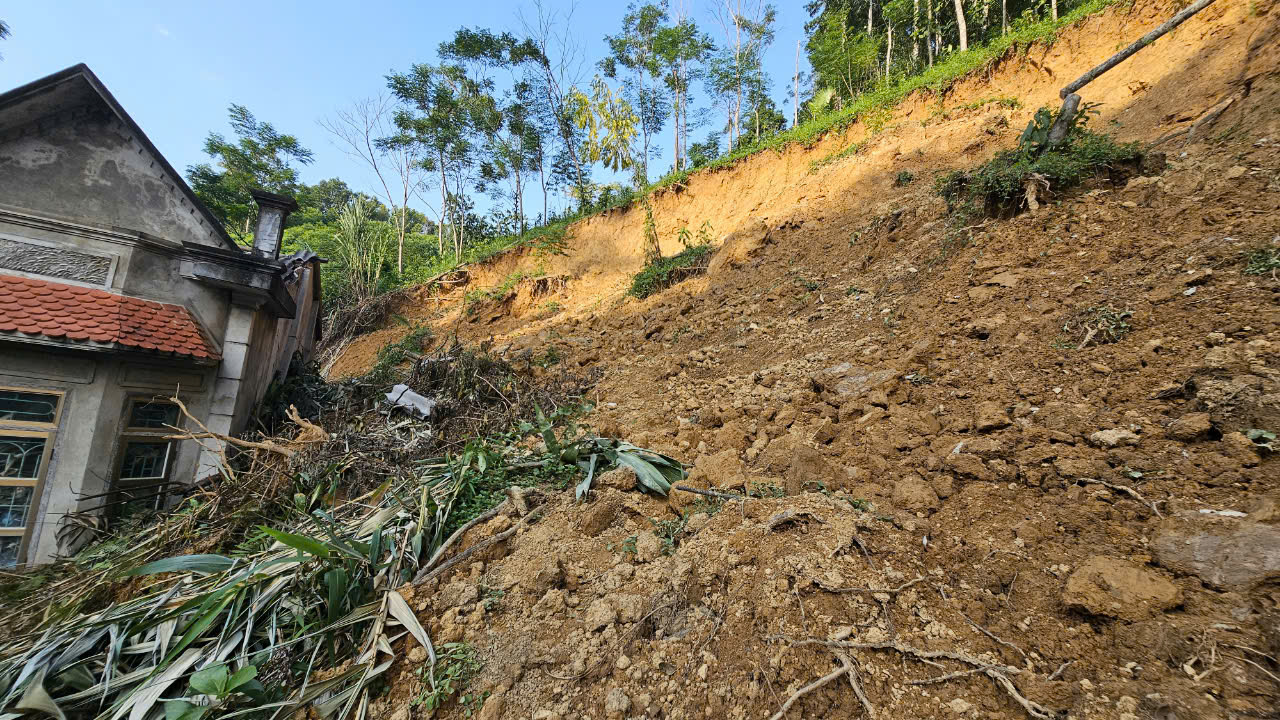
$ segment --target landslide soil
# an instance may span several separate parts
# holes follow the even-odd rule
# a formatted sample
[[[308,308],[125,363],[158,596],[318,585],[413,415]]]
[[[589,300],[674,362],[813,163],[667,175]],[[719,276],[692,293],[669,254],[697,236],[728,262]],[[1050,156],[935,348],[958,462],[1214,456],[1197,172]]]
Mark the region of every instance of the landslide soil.
[[[588,502],[576,504],[570,491],[542,493],[544,518],[409,595],[436,643],[466,642],[483,662],[467,704],[449,703],[436,715],[527,718],[694,717],[767,718],[803,686],[841,667],[839,650],[795,641],[834,637],[971,656],[1009,677],[1017,693],[1053,713],[1080,718],[1274,718],[1280,699],[1280,464],[1242,434],[1252,428],[1280,430],[1280,279],[1243,273],[1250,251],[1280,246],[1280,9],[1273,3],[1220,2],[1085,90],[1085,99],[1104,103],[1093,127],[1123,140],[1152,141],[1235,96],[1214,123],[1162,146],[1168,165],[1057,195],[1035,212],[957,227],[931,189],[935,173],[975,165],[1009,143],[1037,106],[1056,103],[1056,89],[1172,13],[1168,3],[1137,3],[1067,29],[1054,45],[1011,56],[945,95],[911,97],[877,134],[860,124],[814,145],[753,158],[658,196],[654,204],[665,252],[676,252],[675,229],[710,222],[721,238],[709,272],[640,302],[624,294],[640,263],[641,212],[618,211],[574,225],[566,256],[511,253],[470,271],[465,287],[418,293],[401,313],[527,362],[553,362],[598,373],[592,427],[693,463],[689,486],[754,496],[720,502],[681,492],[665,500],[635,492],[624,473],[601,479]],[[944,676],[974,667],[952,660],[921,661],[895,649],[856,649],[848,654],[876,716],[1018,718],[1033,714],[987,673]],[[422,652],[395,665],[389,692],[371,708],[375,716],[423,717]],[[869,713],[844,676],[799,699],[787,717],[854,717]],[[333,376],[357,374],[403,329],[390,328],[356,339],[329,368]],[[497,301],[467,302],[464,291],[495,287],[516,270],[542,272]],[[511,527],[521,518],[503,514],[466,535],[464,548]],[[964,107],[994,95],[1018,97],[1023,107]],[[810,169],[857,141],[857,154]]]

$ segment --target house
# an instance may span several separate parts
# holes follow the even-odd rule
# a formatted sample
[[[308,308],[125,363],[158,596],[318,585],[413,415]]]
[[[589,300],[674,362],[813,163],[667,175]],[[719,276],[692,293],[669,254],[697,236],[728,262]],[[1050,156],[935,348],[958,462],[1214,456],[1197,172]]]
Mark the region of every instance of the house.
[[[311,253],[278,257],[285,219],[296,206],[291,198],[255,192],[259,212],[253,248],[239,247],[87,66],[78,65],[0,95],[0,567],[39,564],[78,549],[69,518],[166,505],[175,489],[217,473],[218,441],[171,441],[172,427],[193,427],[168,398],[178,396],[194,418],[214,433],[234,434],[244,429],[271,382],[285,375],[296,356],[307,360],[318,337],[321,297],[319,260]]]

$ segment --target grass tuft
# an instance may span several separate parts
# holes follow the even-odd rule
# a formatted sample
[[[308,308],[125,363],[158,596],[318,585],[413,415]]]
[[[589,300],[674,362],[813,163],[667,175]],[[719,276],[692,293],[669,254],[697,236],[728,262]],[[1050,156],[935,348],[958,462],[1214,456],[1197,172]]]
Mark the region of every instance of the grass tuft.
[[[660,259],[648,265],[634,276],[629,294],[640,299],[648,297],[689,277],[704,273],[707,269],[707,263],[713,250],[710,244],[701,244],[692,246],[674,256]]]

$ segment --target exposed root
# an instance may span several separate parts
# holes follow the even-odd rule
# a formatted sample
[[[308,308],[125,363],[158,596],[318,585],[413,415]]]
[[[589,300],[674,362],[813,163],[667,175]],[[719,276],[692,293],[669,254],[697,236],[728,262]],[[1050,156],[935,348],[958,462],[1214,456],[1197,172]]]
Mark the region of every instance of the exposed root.
[[[1158,518],[1163,519],[1163,516],[1158,509],[1156,503],[1148,500],[1137,491],[1130,487],[1111,483],[1097,479],[1085,478],[1081,478],[1081,481],[1090,484],[1098,484],[1123,493],[1127,494],[1136,500],[1148,506]]]
[[[805,695],[824,686],[834,680],[849,673],[852,669],[852,665],[848,663],[845,659],[841,658],[841,666],[827,675],[801,688],[792,694],[769,720],[780,720],[797,701]]]

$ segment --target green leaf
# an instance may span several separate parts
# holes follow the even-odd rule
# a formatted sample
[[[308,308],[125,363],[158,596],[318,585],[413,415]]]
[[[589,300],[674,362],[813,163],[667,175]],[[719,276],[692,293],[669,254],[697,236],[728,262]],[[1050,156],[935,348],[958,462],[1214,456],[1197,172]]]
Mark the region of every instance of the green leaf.
[[[575,491],[576,500],[581,501],[585,498],[590,490],[594,475],[594,471],[600,454],[593,453],[590,458],[587,464],[586,475],[582,481],[576,486]]]
[[[618,453],[618,462],[626,465],[634,470],[640,483],[645,487],[661,495],[666,496],[671,486],[661,472],[648,462],[630,453]]]
[[[257,677],[257,668],[253,665],[246,665],[232,674],[227,683],[227,691],[230,692],[234,691]]]
[[[165,715],[165,720],[199,720],[208,710],[210,706],[199,706],[183,700],[166,701],[164,705]]]
[[[338,618],[342,608],[342,600],[348,589],[348,578],[346,570],[338,567],[324,572],[324,577],[328,590],[328,617],[330,624]]]
[[[217,664],[198,671],[192,675],[189,682],[192,689],[201,694],[222,698],[227,694],[228,686],[228,667],[224,664]]]
[[[324,544],[306,536],[285,532],[262,526],[261,530],[283,544],[318,558],[328,558],[330,549]]]
[[[231,568],[236,560],[221,555],[211,554],[178,556],[154,561],[128,571],[125,575],[129,576],[155,574],[173,572],[195,572],[205,574],[223,572]]]

